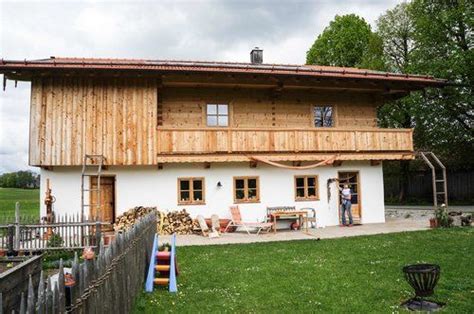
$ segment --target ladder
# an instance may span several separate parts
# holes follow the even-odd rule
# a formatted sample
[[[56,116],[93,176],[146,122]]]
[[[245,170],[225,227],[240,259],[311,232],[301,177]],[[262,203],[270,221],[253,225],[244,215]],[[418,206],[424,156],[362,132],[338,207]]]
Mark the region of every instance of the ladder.
[[[430,168],[432,173],[433,199],[434,207],[438,207],[438,196],[442,196],[446,207],[448,206],[447,183],[446,172],[446,168],[436,155],[432,152],[420,152],[419,154],[425,162]],[[432,161],[441,169],[441,177],[437,176],[437,170]]]
[[[86,209],[89,209],[88,213],[93,206],[96,210],[96,217],[93,217],[97,222],[98,218],[98,214],[101,206],[100,189],[100,181],[104,163],[105,159],[103,155],[91,155],[85,154],[83,161],[81,179],[81,222],[84,222],[84,220]],[[96,203],[94,204],[86,203],[85,198],[86,194],[89,195],[89,202],[90,200],[90,192],[96,192],[97,194]],[[91,177],[97,177],[97,181],[96,188],[93,189],[90,180],[86,189],[85,179]]]
[[[154,290],[154,286],[168,286],[168,292],[175,293],[178,291],[177,286],[177,281],[178,271],[176,253],[176,234],[173,234],[171,238],[171,251],[158,251],[158,235],[155,233],[153,246],[151,254],[147,277],[145,284],[145,292],[151,292]]]

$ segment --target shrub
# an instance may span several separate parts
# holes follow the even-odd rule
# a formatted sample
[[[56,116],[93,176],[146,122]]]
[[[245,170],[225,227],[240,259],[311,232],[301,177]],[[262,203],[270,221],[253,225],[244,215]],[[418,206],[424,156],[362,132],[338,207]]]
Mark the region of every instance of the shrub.
[[[58,234],[52,234],[52,235],[48,241],[47,242],[47,247],[62,247],[64,242],[63,238]]]

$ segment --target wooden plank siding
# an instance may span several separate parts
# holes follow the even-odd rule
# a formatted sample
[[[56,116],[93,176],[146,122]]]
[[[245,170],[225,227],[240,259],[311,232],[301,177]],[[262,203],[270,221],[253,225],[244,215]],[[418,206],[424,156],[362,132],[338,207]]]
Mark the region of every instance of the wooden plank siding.
[[[158,132],[159,154],[193,154],[236,153],[246,153],[250,152],[265,153],[279,152],[284,153],[292,152],[296,153],[303,152],[308,153],[325,152],[413,152],[412,129],[364,129],[356,130],[334,129],[268,129],[256,128],[252,129],[230,128],[211,129],[207,128],[197,129],[162,129]]]
[[[32,86],[30,120],[30,166],[63,166],[82,165],[84,154],[104,154],[107,165],[154,165],[164,160],[161,156],[174,155],[233,154],[235,161],[239,160],[238,154],[264,152],[273,154],[347,152],[389,154],[396,159],[399,154],[413,151],[412,129],[380,129],[376,127],[376,107],[380,104],[374,94],[363,92],[339,92],[300,90],[290,90],[276,91],[267,89],[215,88],[201,87],[197,88],[161,86],[154,78],[44,77],[33,79]],[[206,127],[206,103],[225,103],[229,105],[229,128]],[[313,123],[313,105],[329,105],[334,107],[334,128],[314,128]]]
[[[34,165],[48,166],[63,165],[82,165],[84,154],[103,154],[106,158],[106,163],[110,165],[117,164],[124,165],[147,164],[156,164],[156,107],[157,89],[154,81],[145,79],[118,79],[107,80],[96,78],[73,79],[69,78],[49,78],[45,79],[33,79],[32,86],[30,121],[30,147],[29,164]]]

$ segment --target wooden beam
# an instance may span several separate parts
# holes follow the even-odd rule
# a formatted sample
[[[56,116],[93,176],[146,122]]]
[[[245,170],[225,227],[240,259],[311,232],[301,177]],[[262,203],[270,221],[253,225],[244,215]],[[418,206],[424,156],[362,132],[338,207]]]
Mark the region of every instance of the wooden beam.
[[[205,162],[204,165],[205,170],[206,169],[210,169],[211,167],[211,163],[209,162]]]
[[[158,163],[158,170],[162,170],[163,168],[163,163]]]
[[[376,166],[380,165],[382,161],[380,160],[370,160],[370,165],[372,166]]]
[[[257,168],[257,161],[250,161],[249,163],[249,167],[252,168]]]
[[[341,160],[335,160],[333,163],[333,167],[340,167],[342,165],[343,161]]]

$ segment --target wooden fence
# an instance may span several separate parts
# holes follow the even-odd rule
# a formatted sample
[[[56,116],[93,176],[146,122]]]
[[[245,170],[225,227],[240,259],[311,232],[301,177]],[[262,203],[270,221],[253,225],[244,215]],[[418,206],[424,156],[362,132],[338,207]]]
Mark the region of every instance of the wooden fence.
[[[147,266],[152,250],[153,240],[156,233],[156,212],[143,217],[130,229],[123,233],[119,233],[106,249],[100,241],[99,252],[94,259],[79,263],[77,252],[74,258],[71,273],[75,283],[70,286],[66,286],[62,260],[60,261],[59,278],[54,282],[50,276],[45,280],[43,273],[41,274],[39,286],[35,289],[30,278],[28,292],[21,294],[20,313],[112,313],[116,314],[129,313],[136,297],[143,289]]]
[[[447,177],[448,196],[450,202],[454,202],[470,204],[474,203],[474,170],[449,171],[448,168]],[[432,182],[431,171],[414,171],[410,172],[408,180],[407,193],[406,197],[412,201],[417,201],[421,202],[432,203],[433,194],[432,189]],[[398,173],[384,173],[384,181],[385,199],[395,201],[397,200],[400,189],[400,177]]]
[[[109,224],[85,218],[81,219],[79,215],[55,215],[54,219],[50,222],[44,221],[25,221],[20,219],[20,207],[17,202],[14,219],[4,217],[4,221],[12,222],[7,224],[0,224],[0,249],[11,251],[31,251],[46,250],[69,249],[77,249],[91,246],[95,247],[98,240],[102,235],[103,226]]]

